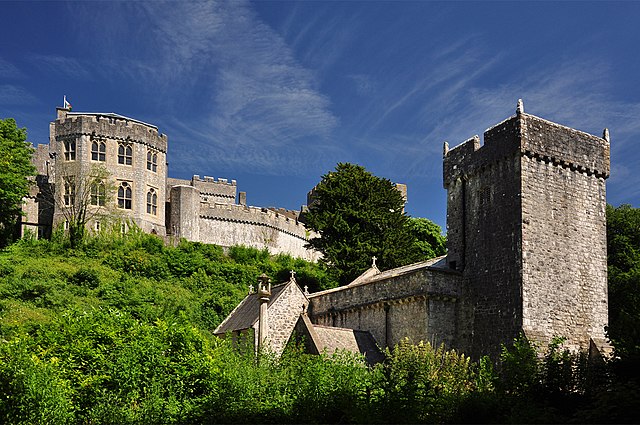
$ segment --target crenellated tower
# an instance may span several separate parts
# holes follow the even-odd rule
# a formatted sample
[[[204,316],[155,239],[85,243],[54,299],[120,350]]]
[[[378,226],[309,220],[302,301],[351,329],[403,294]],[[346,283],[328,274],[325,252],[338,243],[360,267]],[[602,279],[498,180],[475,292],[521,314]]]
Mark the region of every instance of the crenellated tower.
[[[566,336],[569,347],[587,349],[592,342],[599,348],[606,348],[604,330],[607,320],[606,208],[605,181],[609,174],[609,145],[608,132],[601,138],[526,114],[520,101],[516,114],[486,131],[483,146],[477,136],[450,150],[445,143],[443,168],[444,186],[448,190],[447,218],[448,240],[447,266],[461,273],[464,293],[458,313],[458,339],[465,352],[477,356],[494,353],[501,343],[516,337],[521,332],[531,339],[545,343],[555,336]]]

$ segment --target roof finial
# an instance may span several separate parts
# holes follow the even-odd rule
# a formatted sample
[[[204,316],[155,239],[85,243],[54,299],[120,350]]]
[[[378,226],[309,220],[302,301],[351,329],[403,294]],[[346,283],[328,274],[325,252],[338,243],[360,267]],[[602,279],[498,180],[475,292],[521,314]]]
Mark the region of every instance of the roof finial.
[[[304,293],[305,295],[309,295],[310,294],[308,290],[308,286],[306,284],[304,287]]]
[[[375,256],[373,256],[372,259],[372,267],[377,267],[376,264],[377,257]]]
[[[610,137],[608,128],[604,128],[603,135],[603,139],[608,142],[610,142]]]
[[[296,281],[295,276],[296,272],[294,270],[290,270],[290,281],[296,282],[294,281]]]
[[[448,154],[449,150],[449,145],[447,141],[444,141],[443,146],[443,157],[444,157]]]
[[[523,101],[522,99],[518,99],[517,107],[516,112],[518,115],[524,113],[524,106]]]

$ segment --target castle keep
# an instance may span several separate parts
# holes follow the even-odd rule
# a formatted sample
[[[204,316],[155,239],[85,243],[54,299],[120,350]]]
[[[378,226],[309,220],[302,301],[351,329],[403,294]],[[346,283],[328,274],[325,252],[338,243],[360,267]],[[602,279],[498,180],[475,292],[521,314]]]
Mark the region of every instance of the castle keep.
[[[50,124],[50,144],[37,146],[33,161],[38,170],[37,185],[25,202],[22,230],[31,229],[40,236],[46,236],[58,225],[67,225],[68,210],[78,207],[79,202],[89,202],[89,212],[103,210],[110,214],[94,215],[88,224],[91,229],[99,229],[106,215],[133,222],[146,232],[224,246],[243,245],[268,249],[273,253],[285,253],[312,261],[317,259],[317,253],[304,247],[310,234],[299,220],[299,211],[247,206],[246,193],[237,191],[237,181],[196,175],[190,180],[169,178],[167,160],[168,138],[159,132],[156,126],[113,113],[72,112],[64,108],[57,108],[57,119]],[[86,177],[94,173],[98,166],[107,171],[109,181],[91,188],[86,187]],[[114,190],[113,199],[107,199],[107,182]]]
[[[280,306],[278,315],[265,314],[266,326],[287,322],[285,332],[271,332],[263,342],[255,333],[255,343],[269,343],[278,353],[295,330],[305,336],[310,353],[345,348],[372,356],[372,339],[381,347],[390,347],[407,338],[445,344],[476,358],[486,354],[498,356],[501,343],[508,343],[522,333],[535,342],[546,344],[555,336],[567,337],[566,345],[572,349],[608,349],[604,331],[607,321],[606,207],[605,181],[609,174],[609,132],[600,138],[526,114],[520,102],[516,114],[486,131],[483,146],[477,136],[452,149],[445,144],[443,159],[443,181],[448,193],[447,208],[448,252],[445,257],[381,272],[375,264],[347,286],[310,294],[294,289],[291,281],[287,283],[287,290],[276,291],[267,301],[267,311],[273,305]],[[249,295],[216,330],[217,335],[248,333],[260,326],[255,293]]]

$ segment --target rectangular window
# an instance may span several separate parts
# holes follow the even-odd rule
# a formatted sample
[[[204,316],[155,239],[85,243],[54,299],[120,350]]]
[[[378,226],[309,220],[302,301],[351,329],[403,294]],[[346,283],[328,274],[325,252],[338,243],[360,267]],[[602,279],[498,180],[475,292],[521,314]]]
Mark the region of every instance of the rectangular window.
[[[64,206],[70,206],[74,205],[75,201],[75,180],[73,176],[69,176],[64,178],[64,195],[63,193],[64,201]]]
[[[106,202],[106,187],[104,183],[94,183],[91,187],[91,192],[90,201],[91,205],[104,206]]]
[[[65,160],[70,161],[75,160],[76,158],[76,144],[75,140],[66,140],[63,142],[64,146],[64,156]]]

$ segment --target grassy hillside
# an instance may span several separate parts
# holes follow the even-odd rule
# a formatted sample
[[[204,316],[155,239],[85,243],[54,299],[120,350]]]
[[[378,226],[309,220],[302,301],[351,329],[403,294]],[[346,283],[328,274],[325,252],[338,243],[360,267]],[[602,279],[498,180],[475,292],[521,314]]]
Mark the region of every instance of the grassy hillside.
[[[130,313],[132,317],[150,323],[158,319],[187,322],[206,332],[213,330],[246,294],[250,285],[255,285],[259,274],[266,273],[276,283],[288,280],[290,270],[297,271],[296,278],[301,286],[308,285],[311,291],[334,286],[325,272],[315,264],[283,255],[270,257],[268,252],[244,247],[233,247],[225,254],[218,246],[182,241],[175,247],[165,246],[160,238],[135,230],[124,235],[114,232],[101,234],[88,238],[80,249],[70,250],[62,237],[51,240],[23,239],[0,253],[0,334],[5,338],[22,333],[70,309],[81,311],[111,308]]]

